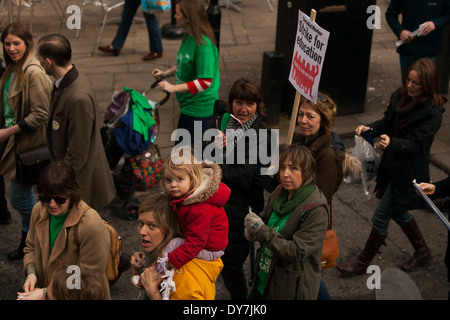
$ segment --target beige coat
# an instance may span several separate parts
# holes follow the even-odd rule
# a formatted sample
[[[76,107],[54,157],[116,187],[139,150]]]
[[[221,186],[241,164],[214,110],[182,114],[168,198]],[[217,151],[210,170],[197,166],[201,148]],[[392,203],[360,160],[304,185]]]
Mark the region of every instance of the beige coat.
[[[9,94],[9,103],[15,117],[17,123],[23,119],[32,131],[29,133],[22,132],[10,137],[6,143],[6,147],[0,160],[0,174],[13,180],[16,178],[15,155],[14,144],[16,144],[16,152],[20,152],[46,143],[45,132],[45,127],[48,117],[48,112],[50,104],[50,97],[52,85],[50,80],[34,54],[30,54],[23,66],[23,70],[25,75],[25,85],[23,86],[16,80],[12,85]],[[4,112],[3,103],[1,103],[0,124],[4,126]],[[3,88],[0,88],[1,101],[3,101]],[[21,115],[20,119],[18,118],[19,110]]]
[[[76,265],[82,267],[86,267],[103,273],[103,284],[106,298],[110,300],[110,294],[108,281],[105,273],[111,245],[110,236],[101,218],[95,210],[90,208],[83,214],[87,207],[86,203],[82,201],[78,207],[72,207],[56,240],[52,251],[50,253],[49,222],[49,214],[40,201],[33,208],[30,224],[30,228],[28,233],[24,250],[25,255],[23,261],[25,275],[28,264],[34,264],[37,278],[37,282],[36,286],[40,288],[45,288],[49,285],[54,273],[62,267],[66,268],[71,265]],[[78,242],[75,239],[75,232],[77,232]],[[77,228],[74,227],[78,224]]]

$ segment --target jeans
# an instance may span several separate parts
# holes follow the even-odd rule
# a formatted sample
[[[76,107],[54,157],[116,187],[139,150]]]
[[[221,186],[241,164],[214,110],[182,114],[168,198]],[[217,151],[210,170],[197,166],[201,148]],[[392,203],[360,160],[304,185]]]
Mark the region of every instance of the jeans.
[[[36,203],[34,192],[32,186],[24,186],[19,182],[11,179],[10,188],[10,202],[13,207],[20,213],[22,222],[22,232],[28,232],[30,224],[30,219],[33,207]]]
[[[180,136],[185,136],[182,132],[176,134],[176,141],[181,140],[180,142],[181,144],[185,145],[190,143],[194,147],[194,141],[196,140],[201,142],[203,139],[203,134],[210,126],[210,121],[211,117],[207,117],[203,118],[189,116],[184,114],[180,114],[178,124],[178,129],[185,129],[189,132],[190,136],[190,141],[188,141],[184,141],[184,137],[180,139]],[[195,136],[196,134],[201,132],[202,136],[201,137]],[[198,130],[194,130],[196,126]],[[198,129],[200,125],[201,126],[199,131]]]
[[[323,281],[321,281],[320,284],[319,292],[318,296],[318,300],[332,300],[332,298],[327,289]]]
[[[135,15],[137,11],[141,4],[141,0],[126,0],[124,6],[122,13],[121,21],[118,29],[116,35],[111,44],[116,50],[121,50],[127,37],[129,31]],[[149,41],[149,45],[150,51],[154,52],[159,53],[163,51],[161,32],[159,27],[159,23],[156,15],[144,12],[144,16],[148,31]]]
[[[391,197],[391,182],[389,182],[387,186],[383,196],[380,201],[375,211],[372,221],[374,229],[381,235],[387,235],[389,223],[391,219],[395,221],[399,226],[403,226],[411,222],[412,218],[411,214],[406,210],[398,212],[392,211],[390,207]]]
[[[402,54],[399,55],[400,59],[401,72],[402,80],[406,73],[408,68],[413,62],[417,60],[417,59],[407,54],[400,53]],[[435,62],[435,57],[426,57],[434,62]]]

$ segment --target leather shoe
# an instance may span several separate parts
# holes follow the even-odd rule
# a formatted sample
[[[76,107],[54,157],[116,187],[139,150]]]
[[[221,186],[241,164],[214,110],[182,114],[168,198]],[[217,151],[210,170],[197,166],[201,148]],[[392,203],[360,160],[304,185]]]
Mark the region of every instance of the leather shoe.
[[[163,57],[162,56],[162,52],[156,53],[158,52],[151,52],[149,53],[143,57],[143,60],[148,61],[153,60],[159,58]]]
[[[103,52],[107,53],[111,53],[113,56],[117,56],[121,53],[119,52],[121,51],[117,50],[110,45],[106,46],[99,46],[98,49]]]

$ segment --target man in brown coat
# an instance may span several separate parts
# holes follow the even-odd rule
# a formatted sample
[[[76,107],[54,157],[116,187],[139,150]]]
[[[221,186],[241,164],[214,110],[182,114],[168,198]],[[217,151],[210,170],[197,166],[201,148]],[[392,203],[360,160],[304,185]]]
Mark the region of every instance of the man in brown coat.
[[[71,61],[71,47],[69,41],[64,36],[57,34],[52,34],[42,37],[38,42],[38,54],[39,60],[47,74],[55,78],[55,85],[52,94],[47,131],[48,144],[52,160],[64,160],[74,169],[79,179],[82,189],[82,198],[89,205],[98,210],[110,203],[114,197],[116,193],[112,176],[101,139],[99,119],[93,87],[89,80],[79,73]]]

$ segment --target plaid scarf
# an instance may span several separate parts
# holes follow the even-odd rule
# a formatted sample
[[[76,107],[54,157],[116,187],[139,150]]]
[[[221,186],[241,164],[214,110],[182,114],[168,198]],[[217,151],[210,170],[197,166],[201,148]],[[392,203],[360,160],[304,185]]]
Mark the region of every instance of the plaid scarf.
[[[255,114],[247,123],[243,124],[238,120],[232,116],[230,117],[228,122],[226,126],[226,130],[225,132],[227,136],[226,154],[228,155],[238,144],[240,139],[244,136],[246,131],[250,128],[258,116],[256,112]],[[228,131],[227,129],[232,129]]]

